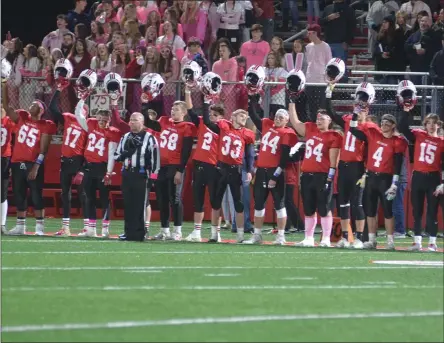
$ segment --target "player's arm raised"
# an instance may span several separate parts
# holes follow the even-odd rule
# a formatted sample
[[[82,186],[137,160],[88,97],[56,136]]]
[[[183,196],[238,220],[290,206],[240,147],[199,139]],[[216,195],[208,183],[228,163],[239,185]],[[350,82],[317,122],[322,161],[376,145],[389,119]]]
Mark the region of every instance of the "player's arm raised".
[[[259,132],[262,132],[262,121],[260,117],[258,115],[256,110],[256,106],[258,106],[258,101],[260,94],[255,94],[257,95],[250,95],[248,101],[248,112],[249,116]]]
[[[85,102],[82,98],[77,104],[75,110],[75,116],[80,126],[87,132],[89,131],[88,129],[87,120],[84,113],[84,106]]]
[[[302,137],[305,137],[306,130],[305,129],[305,124],[299,120],[296,109],[296,106],[294,102],[290,102],[289,107],[289,118],[292,125],[297,134]]]
[[[118,129],[124,134],[130,131],[130,127],[128,123],[121,119],[117,103],[119,101],[117,100],[113,100],[111,104],[111,112],[112,112],[110,125]]]
[[[338,125],[343,129],[345,128],[345,122],[342,117],[343,116],[338,115],[334,109],[333,106],[331,98],[332,98],[332,93],[333,89],[332,85],[327,85],[326,96],[326,110],[328,115],[332,120],[332,121]]]
[[[193,110],[193,106],[191,96],[191,92],[188,87],[186,87],[185,92],[185,101],[187,108],[187,113],[193,123],[196,127],[199,127],[199,118],[195,111]],[[204,106],[204,111],[209,111],[209,104],[205,103]]]
[[[399,132],[403,134],[408,141],[413,144],[415,141],[415,136],[409,127],[410,112],[412,108],[411,108],[404,106],[403,111],[403,113],[400,118],[398,124],[398,128]]]
[[[358,123],[357,118],[358,120],[358,115],[357,113],[353,113],[353,115],[352,119],[350,123],[350,132],[357,138],[362,141],[367,142],[367,137],[365,133],[359,129],[358,128]]]
[[[64,125],[64,118],[59,108],[61,91],[58,88],[54,93],[49,105],[49,109],[51,114],[52,120],[57,124],[61,123],[60,124]]]
[[[217,134],[220,134],[220,130],[219,126],[215,123],[211,122],[209,115],[209,111],[204,111],[203,114],[203,119],[204,123],[209,129]]]
[[[161,132],[161,127],[160,123],[156,120],[152,120],[149,115],[148,113],[149,107],[148,108],[148,103],[142,103],[142,113],[145,119],[145,126],[157,132]]]
[[[19,115],[11,106],[7,106],[9,107],[5,108],[6,114],[14,123],[17,123],[19,119]]]

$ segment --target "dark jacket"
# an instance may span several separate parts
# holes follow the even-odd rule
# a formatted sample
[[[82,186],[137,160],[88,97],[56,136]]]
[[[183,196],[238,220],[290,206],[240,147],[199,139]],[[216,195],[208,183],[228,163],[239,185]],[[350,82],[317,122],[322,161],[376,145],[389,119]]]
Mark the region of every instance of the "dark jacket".
[[[436,52],[440,50],[442,46],[441,43],[441,38],[437,32],[431,29],[429,29],[423,33],[419,30],[412,34],[407,40],[405,44],[405,51],[408,55],[410,66],[411,71],[422,72],[428,72],[430,68],[430,64]],[[417,54],[416,49],[414,49],[415,44],[419,44],[419,42],[424,50],[425,48],[425,54],[421,55]]]
[[[91,19],[87,13],[83,12],[79,14],[73,10],[70,10],[67,15],[68,25],[68,29],[72,32],[74,32],[74,29],[77,24],[81,23],[85,24],[88,29],[90,28]]]
[[[434,56],[430,65],[430,69],[429,73],[433,83],[436,85],[444,85],[444,46],[443,49],[436,53]]]
[[[354,10],[345,3],[334,3],[327,6],[324,10],[320,23],[324,30],[325,38],[325,42],[329,44],[340,43],[346,42],[349,46],[353,40],[355,35],[356,25],[355,14]],[[326,18],[331,14],[338,12],[340,15],[338,18],[330,21]]]
[[[381,71],[405,71],[404,50],[404,39],[402,31],[398,30],[395,30],[393,39],[391,41],[385,36],[380,39],[377,39],[376,45],[374,51],[374,55],[376,63],[376,70]],[[383,58],[383,52],[389,53],[389,58]]]

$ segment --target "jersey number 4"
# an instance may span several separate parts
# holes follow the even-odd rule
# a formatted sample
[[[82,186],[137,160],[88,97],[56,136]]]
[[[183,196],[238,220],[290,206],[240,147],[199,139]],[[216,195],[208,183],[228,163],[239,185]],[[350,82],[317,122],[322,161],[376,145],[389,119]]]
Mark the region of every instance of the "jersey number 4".
[[[169,130],[163,130],[160,136],[161,140],[160,147],[163,148],[167,147],[168,150],[172,151],[176,150],[178,139],[179,138],[178,134],[174,132],[170,132]]]
[[[271,148],[271,152],[273,155],[276,154],[280,137],[278,136],[276,136],[271,139],[270,140],[271,132],[267,132],[262,138],[262,142],[261,140],[262,146],[262,151],[266,151],[268,146],[269,147]]]
[[[309,139],[306,143],[305,159],[310,159],[312,155],[316,156],[316,161],[318,162],[322,162],[322,155],[323,143],[320,143],[315,146],[314,147],[315,142],[313,139]]]
[[[37,137],[40,131],[35,128],[30,128],[30,127],[26,125],[22,125],[19,131],[17,139],[19,143],[24,143],[29,147],[34,147],[37,140]]]
[[[87,150],[91,152],[95,152],[96,149],[97,151],[99,156],[103,156],[104,155],[105,147],[105,139],[106,138],[102,137],[98,139],[94,133],[90,133],[88,137],[88,143]]]

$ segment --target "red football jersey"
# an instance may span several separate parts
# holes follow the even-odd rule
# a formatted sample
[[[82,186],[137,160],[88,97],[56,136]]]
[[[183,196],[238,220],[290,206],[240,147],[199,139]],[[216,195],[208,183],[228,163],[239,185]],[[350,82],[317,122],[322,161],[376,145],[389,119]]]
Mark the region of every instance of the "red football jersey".
[[[305,154],[301,169],[302,172],[317,173],[328,173],[330,166],[329,150],[335,148],[339,149],[342,145],[343,138],[338,132],[329,130],[324,132],[320,131],[315,123],[309,122],[305,122],[305,135],[306,141],[305,148],[306,146]]]
[[[119,143],[122,135],[121,131],[114,127],[110,127],[103,129],[99,127],[97,119],[93,118],[90,118],[87,120],[88,130],[86,147],[84,152],[84,156],[87,162],[92,163],[104,163],[108,162],[108,148],[109,142]]]
[[[219,135],[210,130],[204,123],[202,117],[199,117],[199,124],[197,134],[197,143],[196,148],[194,152],[193,159],[194,160],[206,163],[213,165],[216,165],[217,159],[218,147],[219,139]]]
[[[439,137],[433,137],[428,135],[426,131],[417,129],[411,131],[414,134],[415,138],[414,157],[413,170],[426,173],[433,172],[437,172],[441,171],[441,155],[444,150],[444,141]]]
[[[22,110],[18,110],[19,118],[14,131],[16,136],[11,162],[35,162],[40,152],[40,143],[42,134],[52,135],[56,133],[56,126],[52,121],[44,120],[33,121],[29,112]]]
[[[80,125],[74,115],[70,113],[63,113],[64,119],[64,129],[62,146],[61,151],[62,156],[69,158],[75,156],[83,155],[88,134]]]
[[[394,136],[390,138],[385,138],[379,128],[369,127],[363,129],[363,131],[366,135],[368,143],[368,152],[366,166],[367,170],[378,173],[394,174],[394,153],[402,153],[404,154],[407,147],[407,141],[403,138],[399,136]]]
[[[365,142],[360,140],[350,132],[350,122],[352,119],[352,115],[347,115],[342,117],[345,122],[343,143],[340,152],[340,160],[346,162],[361,162],[365,160]],[[370,122],[364,122],[366,123],[359,124],[358,128],[362,130],[363,127],[377,127],[376,123]]]
[[[159,119],[159,122],[161,127],[160,140],[160,160],[161,166],[170,165],[181,165],[181,154],[184,137],[195,137],[195,125],[190,122],[182,122],[176,123],[169,117],[164,116]]]
[[[257,167],[266,168],[275,168],[279,166],[281,155],[281,145],[288,145],[291,149],[297,142],[297,137],[294,130],[286,127],[282,128],[278,128],[274,127],[274,121],[265,117],[262,121],[262,137],[257,160]]]
[[[7,116],[6,116],[2,118],[1,125],[1,157],[10,157],[12,152],[11,147],[11,137],[13,131],[14,131],[16,124]]]
[[[299,162],[290,162],[292,163],[288,163],[285,170],[285,183],[291,185],[298,185],[298,166]]]
[[[224,119],[217,121],[220,130],[218,160],[219,161],[229,165],[242,165],[244,156],[245,146],[248,144],[254,144],[255,140],[255,136],[254,132],[250,130],[245,128],[235,129],[232,124],[232,123]]]

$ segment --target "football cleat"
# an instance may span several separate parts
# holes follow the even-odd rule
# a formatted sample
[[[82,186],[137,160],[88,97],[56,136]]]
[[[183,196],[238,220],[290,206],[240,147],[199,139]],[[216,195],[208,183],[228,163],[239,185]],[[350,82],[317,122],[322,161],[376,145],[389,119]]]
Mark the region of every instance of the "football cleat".
[[[96,230],[91,228],[86,228],[88,229],[84,229],[76,236],[81,237],[97,237]]]
[[[347,239],[343,238],[341,238],[340,242],[339,240],[335,247],[338,248],[349,248],[350,246],[350,244]]]
[[[377,246],[377,242],[376,241],[370,242],[372,241],[368,241],[363,243],[363,249],[368,250],[375,250]]]
[[[245,244],[250,244],[248,245],[255,244],[262,244],[262,235],[260,234],[253,234],[252,238],[248,240],[243,241],[242,243]]]
[[[152,240],[164,240],[171,237],[170,233],[167,234],[161,231],[162,232],[160,232],[152,238],[154,239]]]
[[[421,251],[422,249],[422,248],[421,244],[417,243],[412,243],[412,245],[406,249],[409,251]]]
[[[392,250],[392,251],[396,250],[394,242],[387,242],[387,244],[385,248],[385,250]]]
[[[110,234],[109,233],[109,228],[102,228],[102,232],[101,237],[104,238],[108,238]]]
[[[325,239],[324,241],[323,239],[319,245],[319,247],[328,248],[326,247],[331,247],[331,243],[329,239]]]
[[[436,244],[429,244],[427,250],[430,252],[437,252],[438,250],[438,248]]]
[[[63,228],[61,229],[55,233],[55,236],[62,237],[69,237],[71,235],[70,230],[70,229]]]
[[[18,227],[20,226],[17,226],[7,232],[7,235],[25,235],[25,228],[24,226]]]
[[[170,236],[165,238],[165,240],[181,241],[182,239],[182,233],[175,232],[170,235]]]
[[[201,231],[193,230],[192,233],[187,236],[185,240],[189,242],[201,242],[202,240],[200,232]]]
[[[5,225],[1,225],[1,233],[2,235],[7,234],[7,230]]]
[[[285,236],[278,235],[277,234],[276,239],[273,243],[273,245],[285,245],[286,243]]]
[[[295,243],[295,246],[298,247],[314,247],[314,238],[307,238],[303,240],[303,241]]]
[[[217,234],[217,236],[213,236],[213,234],[211,237],[208,241],[208,243],[221,243],[222,241],[221,236],[219,231]]]
[[[358,239],[354,239],[353,243],[349,246],[353,249],[363,249],[363,243],[362,241]]]
[[[243,232],[239,233],[238,231],[237,236],[237,243],[243,243],[245,239],[244,238],[244,234]]]

